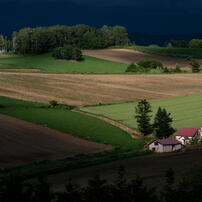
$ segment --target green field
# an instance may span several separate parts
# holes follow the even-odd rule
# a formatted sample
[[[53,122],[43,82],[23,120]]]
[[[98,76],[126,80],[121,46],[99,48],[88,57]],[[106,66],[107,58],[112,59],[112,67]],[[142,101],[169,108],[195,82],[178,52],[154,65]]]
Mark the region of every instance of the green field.
[[[196,48],[177,48],[167,47],[149,46],[132,46],[134,47],[130,47],[130,49],[133,49],[144,52],[149,53],[160,55],[166,56],[177,57],[186,58],[192,56],[190,57],[197,58],[202,58],[202,49]]]
[[[50,54],[41,55],[37,56],[21,56],[13,57],[8,55],[2,54],[0,54],[0,70],[3,69],[17,69],[21,68],[28,69],[38,69],[46,73],[97,73],[124,73],[127,67],[127,64],[118,63],[95,58],[94,57],[84,56],[85,60],[81,62],[74,62],[58,60],[54,59]]]
[[[178,128],[185,127],[198,127],[196,128],[202,127],[202,94],[198,95],[193,95],[166,99],[156,100],[151,101],[152,106],[153,110],[153,115],[157,110],[159,106],[166,108],[167,111],[171,113],[174,120],[174,127]],[[137,127],[137,124],[134,118],[135,114],[135,107],[137,104],[136,102],[134,103],[129,103],[109,105],[92,107],[84,107],[80,110],[84,111],[103,116],[107,117],[122,123],[134,129],[138,128]]]
[[[130,149],[139,150],[143,147],[143,140],[138,140],[132,139],[126,132],[106,122],[99,119],[82,114],[75,112],[69,111],[63,108],[54,108],[56,109],[49,108],[45,105],[31,102],[18,100],[5,97],[0,97],[0,104],[4,106],[0,108],[0,113],[15,117],[24,120],[45,126],[51,128],[83,138],[89,140],[108,144],[126,149]]]

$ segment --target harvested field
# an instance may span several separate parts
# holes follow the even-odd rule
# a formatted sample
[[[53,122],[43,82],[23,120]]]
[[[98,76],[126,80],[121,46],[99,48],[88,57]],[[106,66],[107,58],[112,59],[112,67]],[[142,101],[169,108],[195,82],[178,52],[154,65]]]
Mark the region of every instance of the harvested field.
[[[186,59],[184,58],[178,58],[163,56],[147,53],[139,52],[141,51],[122,49],[105,49],[103,50],[87,50],[83,51],[84,54],[88,56],[91,56],[99,58],[116,62],[126,63],[129,64],[135,62],[136,62],[145,58],[151,58],[159,60],[167,67],[172,68],[176,66],[176,64],[180,65],[183,69],[189,69],[190,67]]]
[[[0,168],[9,167],[15,166],[36,161],[47,160],[52,160],[58,158],[62,158],[82,153],[88,153],[97,152],[110,149],[112,147],[105,145],[87,141],[73,136],[40,126],[24,121],[9,117],[10,116],[0,115],[0,140],[1,144],[0,151]]]
[[[0,75],[0,96],[5,96],[27,100],[46,103],[49,101],[54,99],[61,103],[77,105],[79,106],[86,105],[92,105],[102,103],[117,103],[131,101],[135,101],[141,99],[157,99],[194,94],[202,93],[202,79],[201,74],[177,74],[143,75],[85,75],[63,74],[52,74],[30,73],[12,73],[2,72]]]

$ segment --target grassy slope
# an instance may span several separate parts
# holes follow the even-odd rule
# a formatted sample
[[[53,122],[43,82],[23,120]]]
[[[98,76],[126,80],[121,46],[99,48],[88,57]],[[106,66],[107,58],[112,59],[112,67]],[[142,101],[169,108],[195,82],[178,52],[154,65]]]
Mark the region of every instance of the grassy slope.
[[[0,108],[0,113],[12,116],[20,119],[28,121],[45,126],[86,139],[98,142],[106,143],[128,149],[133,149],[138,150],[142,148],[143,144],[142,140],[135,140],[131,138],[128,134],[120,129],[113,126],[109,124],[104,121],[82,114],[61,109],[56,109],[42,108],[42,104],[18,100],[5,97],[0,97],[0,104],[6,107]]]
[[[146,46],[133,46],[135,47],[130,47],[130,48],[144,52],[155,54],[166,56],[177,57],[186,58],[190,56],[196,58],[202,58],[202,49],[190,48],[180,48],[164,47]]]
[[[179,97],[171,98],[167,99],[155,100],[151,101],[152,107],[153,107],[153,111],[155,114],[157,110],[159,106],[160,106],[167,109],[167,111],[171,113],[173,118],[174,118],[174,125],[176,128],[187,127],[202,127],[202,94],[198,95],[195,95]],[[101,115],[118,121],[132,128],[137,128],[137,126],[136,122],[134,118],[135,112],[135,107],[137,103],[126,103],[122,104],[118,104],[102,106],[90,107],[86,107],[82,108],[82,110],[88,112]]]
[[[0,64],[12,65],[10,66],[13,68],[20,68],[18,67],[27,68],[34,68],[39,69],[45,72],[52,73],[123,73],[127,67],[127,65],[125,64],[108,61],[91,57],[85,56],[84,55],[85,60],[81,62],[70,62],[66,61],[56,60],[53,58],[48,54],[44,55],[37,56],[15,57],[3,57],[5,56],[0,57]],[[3,65],[0,65],[0,68],[3,67]]]

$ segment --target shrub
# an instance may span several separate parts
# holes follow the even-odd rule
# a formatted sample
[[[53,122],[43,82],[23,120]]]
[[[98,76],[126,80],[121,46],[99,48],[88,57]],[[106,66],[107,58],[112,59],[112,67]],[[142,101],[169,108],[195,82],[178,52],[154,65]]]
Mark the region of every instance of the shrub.
[[[54,100],[52,100],[49,102],[50,106],[50,107],[54,107],[58,106],[58,102]]]
[[[164,73],[164,69],[160,67],[155,68],[157,69],[151,69],[150,68],[149,73],[154,74],[159,74]]]
[[[151,69],[155,69],[159,67],[159,68],[163,68],[163,64],[159,61],[154,59],[144,58],[146,59],[141,60],[137,63],[138,65],[144,68]]]
[[[137,65],[136,65],[133,63],[132,63],[127,67],[126,72],[138,72],[138,68]]]
[[[127,67],[126,72],[133,72],[142,73],[146,73],[150,71],[150,69],[149,68],[145,68],[141,66],[137,65],[133,63],[131,64]]]
[[[169,69],[166,67],[163,69],[163,73],[170,73]]]
[[[66,109],[71,111],[72,110],[78,107],[75,106],[73,105],[66,105]]]
[[[182,72],[181,67],[178,65],[177,64],[174,70],[173,68],[173,72],[180,73]]]
[[[199,140],[195,138],[193,138],[190,140],[190,144],[193,145],[200,143],[199,142]]]
[[[190,63],[190,64],[192,67],[192,72],[195,73],[201,72],[201,64],[195,60],[192,60]]]
[[[55,49],[54,50],[52,56],[57,59],[61,59],[72,60],[81,61],[83,59],[81,50],[75,47],[68,45],[64,46],[66,47],[59,47]]]

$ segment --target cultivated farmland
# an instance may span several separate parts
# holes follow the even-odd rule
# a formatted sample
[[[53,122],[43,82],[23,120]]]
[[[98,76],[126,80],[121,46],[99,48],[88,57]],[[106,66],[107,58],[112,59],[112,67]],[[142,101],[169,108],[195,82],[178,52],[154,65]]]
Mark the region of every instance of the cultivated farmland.
[[[190,57],[197,58],[201,59],[202,57],[202,52],[201,48],[183,48],[167,47],[149,46],[135,46],[131,48],[142,52],[153,54],[165,56],[168,56],[178,58],[185,58]]]
[[[181,66],[184,69],[188,69],[190,68],[189,64],[186,59],[187,58],[179,58],[166,56],[162,56],[157,54],[152,54],[152,53],[148,51],[142,52],[144,49],[140,49],[136,50],[132,49],[133,50],[125,49],[107,49],[103,50],[88,50],[84,51],[85,56],[86,55],[95,57],[116,62],[119,62],[129,64],[135,62],[137,62],[145,58],[151,58],[159,60],[164,64],[164,66],[171,68],[175,67],[177,64]],[[162,48],[163,50],[167,50],[166,48]],[[143,50],[141,51],[137,51],[139,50]]]
[[[5,97],[0,97],[0,103],[4,106],[0,109],[0,113],[37,124],[63,132],[78,137],[91,141],[102,143],[125,149],[140,150],[143,146],[144,142],[139,139],[134,139],[126,132],[102,120],[79,113],[67,110],[64,105],[62,108],[50,108],[46,105],[13,99]]]
[[[41,126],[0,114],[0,119],[0,140],[1,144],[0,155],[0,167],[11,167],[19,165],[38,161],[47,160],[52,160],[72,156],[83,153],[93,153],[111,149],[111,147],[106,145],[88,141],[75,137],[71,135],[60,132]]]
[[[166,108],[167,111],[171,113],[174,120],[173,124],[175,128],[187,127],[194,128],[192,127],[201,128],[202,126],[202,111],[200,110],[202,107],[202,94],[197,94],[199,95],[193,95],[173,98],[156,100],[151,101],[151,102],[153,109],[153,116],[157,111],[158,107]],[[81,110],[95,114],[96,114],[107,117],[122,123],[128,126],[129,127],[136,129],[137,125],[136,121],[134,117],[135,113],[135,107],[137,104],[137,102],[133,103],[127,103],[111,105],[91,107],[85,107],[81,109]]]
[[[61,103],[81,106],[84,105],[93,105],[101,103],[103,104],[108,103],[118,103],[136,101],[142,99],[157,99],[194,94],[202,93],[202,79],[201,74],[181,74],[141,75],[95,75],[53,74],[29,73],[0,73],[0,96],[6,96],[20,99],[46,103],[51,100],[54,99]]]

